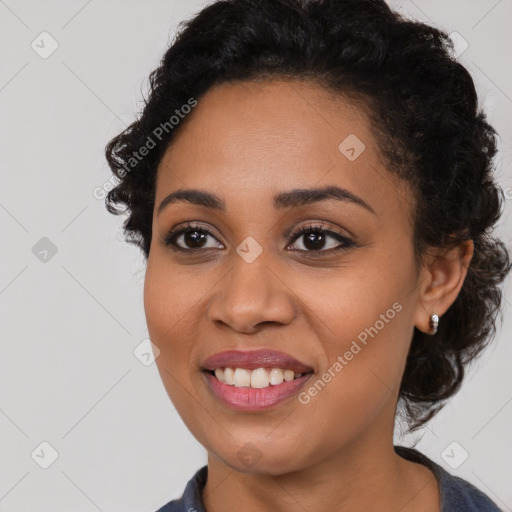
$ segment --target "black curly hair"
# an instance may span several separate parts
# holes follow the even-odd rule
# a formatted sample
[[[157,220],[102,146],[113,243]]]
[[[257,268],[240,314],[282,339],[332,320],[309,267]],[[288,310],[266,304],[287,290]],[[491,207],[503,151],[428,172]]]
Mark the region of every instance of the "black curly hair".
[[[474,243],[474,254],[459,295],[443,317],[436,336],[429,336],[415,329],[399,393],[402,412],[411,432],[425,424],[461,386],[466,365],[480,353],[497,331],[495,325],[502,298],[501,284],[512,266],[504,244],[490,234],[502,211],[503,193],[492,177],[496,152],[496,135],[479,106],[471,74],[453,57],[453,45],[446,32],[423,23],[406,19],[391,10],[383,0],[220,0],[202,9],[195,17],[180,24],[176,37],[149,78],[150,92],[139,118],[107,144],[106,157],[118,184],[105,196],[107,210],[113,214],[130,213],[123,226],[127,242],[138,244],[147,260],[150,251],[157,165],[184,121],[175,127],[171,118],[191,110],[190,106],[214,85],[235,81],[284,79],[315,81],[327,90],[356,99],[372,120],[375,136],[390,171],[411,184],[416,196],[414,218],[414,246],[417,263],[421,263],[426,246],[443,248],[471,239]],[[151,139],[152,145],[143,158],[133,158]]]

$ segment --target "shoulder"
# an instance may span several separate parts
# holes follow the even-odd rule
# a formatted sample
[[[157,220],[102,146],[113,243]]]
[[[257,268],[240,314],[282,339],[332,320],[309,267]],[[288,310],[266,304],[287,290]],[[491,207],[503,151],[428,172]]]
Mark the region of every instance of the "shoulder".
[[[442,467],[421,453],[414,449],[405,447],[395,446],[396,453],[409,460],[420,463],[428,467],[434,474],[438,480],[441,497],[441,512],[502,512],[490,498],[471,483],[459,477],[452,475]]]
[[[469,482],[459,477],[453,476],[444,470],[446,474],[443,487],[444,493],[444,500],[446,504],[446,512],[501,512],[495,503],[485,494]]]
[[[204,466],[197,471],[187,484],[182,496],[169,502],[161,507],[155,512],[205,512],[201,496],[202,491],[206,482],[207,474],[207,466]]]

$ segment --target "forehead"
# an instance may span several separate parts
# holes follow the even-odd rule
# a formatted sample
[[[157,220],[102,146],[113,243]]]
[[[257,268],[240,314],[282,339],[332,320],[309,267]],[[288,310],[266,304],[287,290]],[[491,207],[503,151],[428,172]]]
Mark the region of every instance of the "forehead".
[[[206,93],[180,128],[159,165],[157,177],[157,204],[166,194],[181,188],[199,188],[246,201],[268,197],[269,202],[276,191],[333,184],[346,188],[378,204],[382,199],[384,188],[395,197],[398,193],[397,179],[387,170],[372,132],[370,121],[364,112],[347,97],[331,93],[313,82],[275,80],[271,82],[236,82],[215,86]],[[251,190],[251,198],[244,197],[246,190]]]

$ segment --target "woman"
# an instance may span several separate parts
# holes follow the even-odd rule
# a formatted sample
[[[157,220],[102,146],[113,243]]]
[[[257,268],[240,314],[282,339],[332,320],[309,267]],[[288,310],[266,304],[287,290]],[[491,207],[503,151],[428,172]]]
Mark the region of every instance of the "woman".
[[[150,78],[151,92],[140,118],[107,145],[107,160],[120,183],[106,197],[111,213],[130,212],[124,226],[128,240],[139,245],[147,260],[144,299],[149,335],[159,352],[156,362],[165,387],[182,420],[208,452],[208,463],[189,482],[182,497],[163,506],[160,511],[276,510],[483,511],[499,510],[492,500],[466,481],[458,479],[415,450],[392,445],[396,409],[413,430],[423,426],[460,387],[466,365],[478,355],[492,337],[501,300],[500,284],[511,267],[504,245],[490,234],[501,212],[501,192],[492,178],[495,132],[478,106],[473,82],[466,69],[452,58],[448,35],[432,27],[403,19],[379,0],[229,0],[210,4],[184,26]]]

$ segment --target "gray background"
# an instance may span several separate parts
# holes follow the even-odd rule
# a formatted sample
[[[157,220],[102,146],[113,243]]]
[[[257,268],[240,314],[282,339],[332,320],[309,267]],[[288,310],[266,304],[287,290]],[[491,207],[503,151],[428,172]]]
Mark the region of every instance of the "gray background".
[[[154,364],[146,366],[133,352],[147,337],[142,298],[144,263],[137,249],[122,242],[121,219],[108,214],[93,192],[111,177],[102,152],[107,141],[133,120],[147,86],[147,74],[156,67],[179,21],[195,13],[205,2],[179,0],[127,1],[116,0],[58,1],[0,0],[0,163],[0,224],[2,236],[0,271],[1,347],[0,373],[0,511],[153,511],[182,492],[188,479],[206,462],[206,453],[186,429],[169,400]],[[505,287],[504,322],[493,344],[473,368],[459,393],[433,422],[416,437],[395,440],[404,445],[421,438],[418,447],[453,473],[468,480],[490,495],[504,511],[512,511],[511,464],[512,399],[511,374],[512,292],[509,278]],[[501,135],[498,177],[509,199],[499,233],[511,248],[511,233],[512,191],[511,148],[512,95],[511,48],[512,0],[391,1],[391,5],[411,16],[459,33],[469,45],[459,58],[471,71],[491,121]],[[59,456],[46,470],[40,466],[52,463],[52,448],[40,444],[47,441]],[[55,39],[59,48],[45,59],[40,55],[51,50]],[[39,36],[45,30],[52,36]]]

